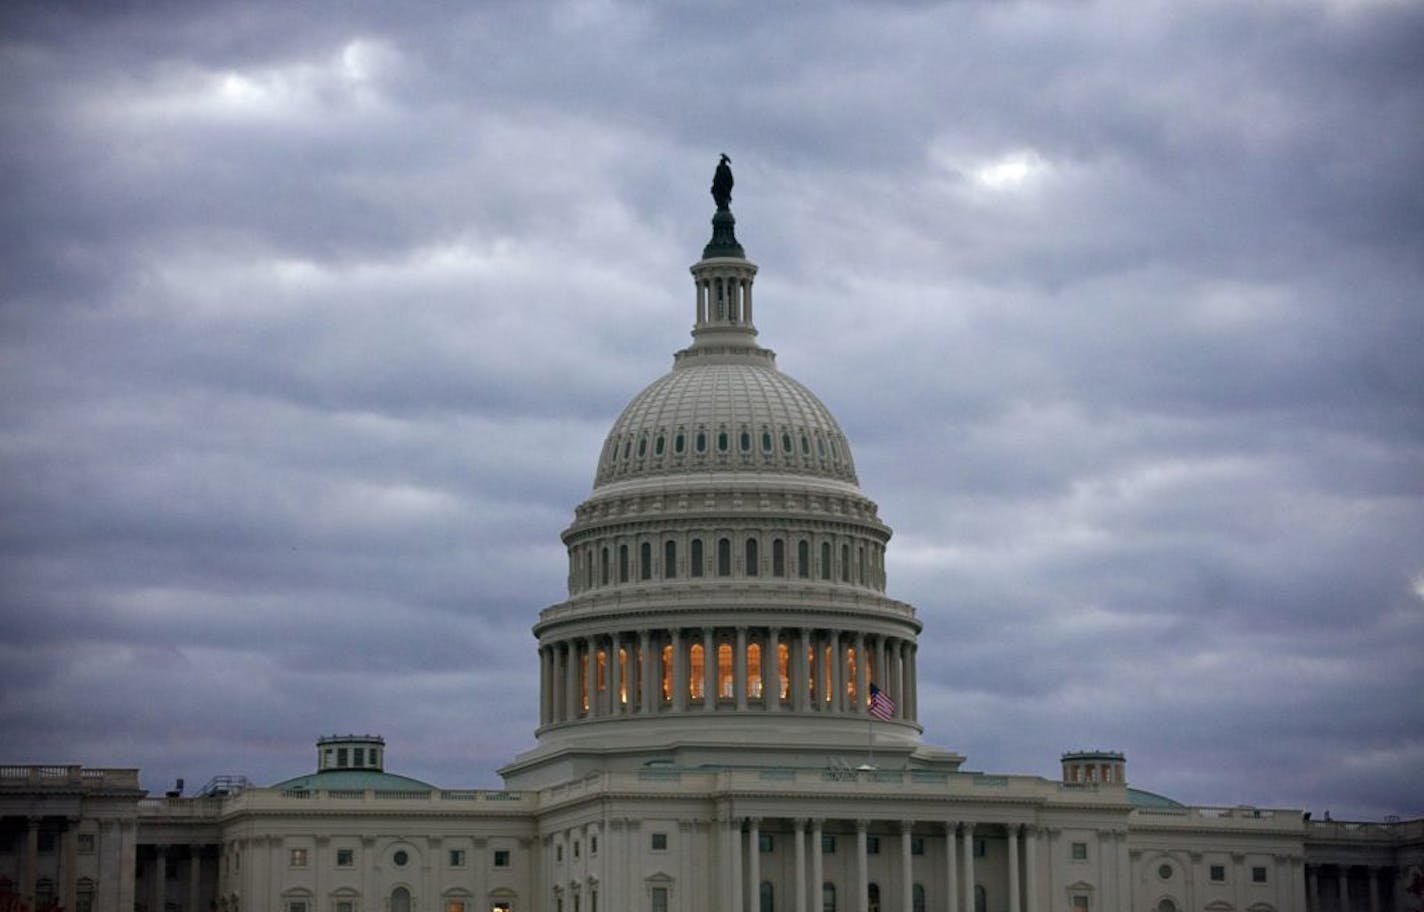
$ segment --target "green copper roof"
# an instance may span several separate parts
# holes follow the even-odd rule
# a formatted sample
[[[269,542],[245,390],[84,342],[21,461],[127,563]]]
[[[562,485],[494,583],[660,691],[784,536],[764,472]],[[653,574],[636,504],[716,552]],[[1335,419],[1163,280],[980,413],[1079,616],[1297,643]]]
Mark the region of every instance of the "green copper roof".
[[[712,218],[713,233],[712,238],[704,248],[703,259],[722,257],[746,258],[744,249],[735,236],[735,219],[729,209],[718,209]]]
[[[339,790],[389,792],[432,791],[436,787],[412,778],[372,769],[345,769],[341,770],[329,770],[297,777],[273,785],[272,789],[313,791],[322,790]]]
[[[1158,794],[1139,789],[1129,787],[1127,790],[1130,803],[1135,808],[1166,809],[1185,809],[1186,806],[1174,800]]]

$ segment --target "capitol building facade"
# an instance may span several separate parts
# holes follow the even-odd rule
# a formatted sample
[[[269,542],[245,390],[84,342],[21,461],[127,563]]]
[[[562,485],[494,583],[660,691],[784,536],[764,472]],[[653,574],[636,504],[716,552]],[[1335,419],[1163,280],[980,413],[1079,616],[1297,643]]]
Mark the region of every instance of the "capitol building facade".
[[[963,755],[922,743],[916,689],[920,620],[912,606],[888,596],[884,556],[892,533],[859,485],[850,443],[819,398],[779,369],[755,330],[755,267],[736,239],[728,172],[720,170],[713,235],[692,271],[693,342],[618,415],[598,457],[593,489],[563,534],[568,556],[568,598],[542,611],[535,625],[540,689],[536,746],[501,768],[505,790],[450,790],[389,772],[384,740],[371,734],[322,737],[312,771],[266,787],[219,777],[195,795],[146,796],[133,769],[0,765],[0,907],[111,912],[1104,912],[1400,912],[1419,909],[1424,820],[1353,823],[1314,820],[1295,809],[1192,807],[1129,786],[1126,757],[1111,751],[1066,752],[1059,779],[967,771]]]

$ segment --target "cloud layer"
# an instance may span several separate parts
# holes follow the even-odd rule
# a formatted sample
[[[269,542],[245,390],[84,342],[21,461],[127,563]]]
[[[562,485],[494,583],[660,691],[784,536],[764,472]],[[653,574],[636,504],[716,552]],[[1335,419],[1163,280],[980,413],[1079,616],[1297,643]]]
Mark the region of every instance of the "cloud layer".
[[[1416,786],[1424,761],[1424,309],[1424,11],[1412,3],[842,3],[768,12],[760,5],[514,4],[268,6],[7,7],[0,38],[0,228],[0,737],[6,760],[142,766],[148,789],[233,772],[267,783],[308,770],[315,736],[346,729],[384,733],[393,769],[452,787],[496,784],[494,769],[532,742],[538,683],[530,625],[564,590],[561,530],[588,490],[602,437],[624,403],[666,368],[692,321],[688,266],[707,237],[709,171],[723,150],[734,158],[739,236],[757,263],[760,338],[835,411],[853,444],[862,484],[895,529],[889,587],[923,615],[921,705],[928,741],[965,752],[973,768],[1053,775],[1063,749],[1122,748],[1134,783],[1188,802],[1306,807],[1341,817],[1424,813]]]

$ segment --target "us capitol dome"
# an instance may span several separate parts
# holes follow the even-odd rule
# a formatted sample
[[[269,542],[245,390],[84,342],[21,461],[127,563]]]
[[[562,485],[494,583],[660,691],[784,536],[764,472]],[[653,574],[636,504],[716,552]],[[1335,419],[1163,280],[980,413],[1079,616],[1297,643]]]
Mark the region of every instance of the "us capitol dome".
[[[613,424],[600,453],[591,492],[562,536],[568,552],[568,599],[543,610],[535,627],[541,667],[539,745],[501,771],[512,787],[542,784],[613,766],[823,765],[853,744],[901,764],[916,760],[954,768],[959,756],[919,746],[915,682],[916,636],[921,628],[913,607],[886,596],[885,550],[892,533],[859,486],[850,445],[829,409],[808,388],[778,369],[774,352],[758,344],[753,289],[757,271],[735,236],[728,170],[708,243],[694,266],[692,344],[675,353],[672,369],[635,395]]]

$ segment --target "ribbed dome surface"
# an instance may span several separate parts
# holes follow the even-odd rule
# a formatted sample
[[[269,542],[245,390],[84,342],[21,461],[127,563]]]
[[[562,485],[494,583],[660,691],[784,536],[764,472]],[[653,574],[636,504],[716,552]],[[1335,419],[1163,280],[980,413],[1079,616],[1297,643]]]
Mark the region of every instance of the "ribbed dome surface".
[[[856,482],[852,457],[839,426],[821,401],[803,385],[776,369],[771,363],[730,362],[702,364],[682,364],[641,391],[618,417],[604,445],[594,486],[642,476],[710,471],[787,472]]]

